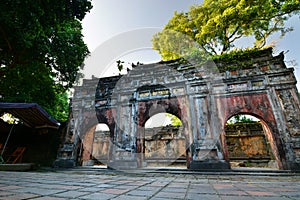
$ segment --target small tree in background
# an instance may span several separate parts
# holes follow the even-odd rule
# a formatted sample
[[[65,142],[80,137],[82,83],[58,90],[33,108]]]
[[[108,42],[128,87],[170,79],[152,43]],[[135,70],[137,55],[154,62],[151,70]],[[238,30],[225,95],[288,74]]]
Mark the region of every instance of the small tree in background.
[[[260,121],[256,118],[250,115],[246,115],[241,114],[237,115],[236,115],[232,117],[228,120],[226,124],[244,123],[253,123],[258,122]]]

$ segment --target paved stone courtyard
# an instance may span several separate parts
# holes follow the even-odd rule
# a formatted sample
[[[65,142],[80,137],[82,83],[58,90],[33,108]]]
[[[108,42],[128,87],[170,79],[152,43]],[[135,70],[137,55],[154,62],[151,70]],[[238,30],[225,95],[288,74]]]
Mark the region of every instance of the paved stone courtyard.
[[[246,199],[279,200],[300,199],[300,174],[284,173],[262,173],[244,172],[204,173],[184,171],[151,171],[123,172],[105,169],[82,169],[62,170],[48,170],[28,172],[0,172],[0,199],[8,200],[13,199],[57,200],[72,199],[91,199],[138,200],[149,199],[153,200],[174,199],[184,199],[197,200],[201,199],[210,200],[220,199],[225,200]]]

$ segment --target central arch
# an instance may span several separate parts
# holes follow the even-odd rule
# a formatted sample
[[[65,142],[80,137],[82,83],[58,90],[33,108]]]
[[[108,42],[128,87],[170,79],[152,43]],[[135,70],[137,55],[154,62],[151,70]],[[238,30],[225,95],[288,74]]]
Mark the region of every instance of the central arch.
[[[173,94],[171,94],[172,89],[162,85],[146,85],[137,89],[138,105],[138,130],[139,135],[137,144],[141,144],[140,145],[137,152],[140,156],[140,161],[144,162],[143,166],[147,166],[147,156],[146,143],[152,143],[149,141],[145,141],[147,140],[146,131],[145,125],[148,120],[153,116],[160,113],[168,113],[175,116],[180,120],[182,124],[181,130],[181,135],[184,139],[180,141],[179,140],[175,142],[177,138],[173,141],[169,138],[164,140],[165,146],[163,147],[170,147],[170,145],[174,143],[179,144],[178,149],[185,150],[179,155],[177,155],[170,159],[162,159],[161,162],[170,163],[174,162],[182,155],[186,156],[185,157],[184,163],[188,163],[188,155],[190,155],[191,137],[189,128],[187,123],[188,115],[184,112],[186,99],[185,96],[176,96]],[[165,131],[169,128],[164,128],[166,129],[162,131]],[[172,128],[169,127],[170,132]],[[163,144],[163,142],[160,143]]]

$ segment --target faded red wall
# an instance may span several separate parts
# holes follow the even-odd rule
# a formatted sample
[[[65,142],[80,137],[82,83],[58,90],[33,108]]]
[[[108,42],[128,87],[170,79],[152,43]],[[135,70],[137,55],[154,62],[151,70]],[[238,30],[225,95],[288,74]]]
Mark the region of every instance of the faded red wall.
[[[221,97],[217,99],[219,105],[220,113],[222,113],[221,119],[223,120],[224,127],[227,120],[231,117],[238,114],[249,114],[254,116],[262,120],[263,125],[267,126],[266,135],[269,140],[272,150],[280,168],[284,168],[282,166],[285,162],[285,152],[284,152],[276,122],[270,102],[266,93],[256,94],[235,96]],[[223,138],[223,143],[224,155],[228,160],[228,151],[226,143]],[[223,135],[224,138],[224,132]]]

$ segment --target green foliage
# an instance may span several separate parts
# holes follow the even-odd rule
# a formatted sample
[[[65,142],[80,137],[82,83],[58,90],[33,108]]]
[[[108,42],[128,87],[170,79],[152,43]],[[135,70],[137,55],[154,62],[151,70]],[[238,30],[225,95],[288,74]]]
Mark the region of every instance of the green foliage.
[[[227,124],[245,123],[255,123],[258,121],[253,119],[256,119],[248,115],[236,115],[234,116],[230,119],[227,122]]]
[[[25,102],[30,103],[34,102],[40,105],[51,115],[57,119],[63,121],[67,120],[68,112],[68,97],[66,92],[60,92],[54,88],[55,84],[53,78],[49,74],[48,68],[44,65],[39,66],[38,64],[32,66],[22,65],[18,65],[15,67],[10,69],[6,68],[5,74],[1,77],[0,81],[1,89],[2,100],[8,102]]]
[[[229,53],[225,53],[221,55],[217,55],[211,56],[211,59],[222,62],[226,63],[233,62],[243,60],[249,60],[255,57],[265,55],[263,54],[268,54],[271,50],[272,52],[272,48],[259,49],[257,48],[248,48],[250,49],[240,50],[242,49],[237,50],[233,50]]]
[[[248,116],[242,115],[238,115],[234,116],[234,118],[237,124],[239,122],[245,123],[250,122],[254,122],[254,120],[250,118],[246,117]]]
[[[175,12],[174,16],[169,21],[161,32],[154,35],[152,40],[153,48],[159,52],[164,60],[170,60],[184,56],[180,53],[188,50],[182,50],[182,43],[186,49],[190,45],[196,48],[201,52],[204,52],[209,55],[213,55],[222,54],[230,51],[236,47],[236,41],[249,36],[254,37],[255,41],[252,47],[260,49],[266,45],[266,39],[275,32],[280,32],[282,37],[293,28],[285,27],[284,22],[293,14],[298,14],[300,6],[299,0],[255,0],[251,1],[241,0],[231,0],[227,1],[217,0],[204,0],[203,5],[192,6],[188,13],[181,13]],[[194,46],[195,42],[199,46]]]
[[[177,117],[174,115],[167,113],[166,112],[167,117],[169,117],[171,121],[171,125],[176,127],[180,127],[182,124],[181,120]]]
[[[160,55],[162,55],[163,59],[168,60],[174,60],[182,58],[191,59],[192,57],[196,57],[196,55],[200,55],[200,59],[202,57],[203,53],[201,49],[197,43],[190,37],[185,34],[180,33],[182,32],[166,29],[164,29],[163,32],[158,33],[154,35],[152,40],[153,42],[153,49],[158,50]]]
[[[77,0],[73,1],[49,0],[40,1],[28,0],[12,0],[1,3],[0,12],[0,101],[13,102],[35,102],[39,104],[57,119],[61,120],[65,120],[66,106],[68,100],[65,92],[74,84],[78,72],[89,52],[87,47],[83,40],[81,21],[92,6],[90,0]]]
[[[212,60],[216,63],[220,63],[223,65],[218,65],[218,70],[221,72],[234,70],[239,69],[244,69],[253,67],[252,63],[253,58],[255,58],[259,56],[269,55],[273,52],[271,47],[266,47],[268,48],[257,49],[259,48],[250,48],[242,50],[232,50],[231,52],[222,54],[223,55],[215,55],[208,57],[208,58]]]
[[[118,60],[116,61],[119,72],[121,72],[124,67],[123,65],[124,61]]]
[[[69,113],[69,102],[68,93],[66,92],[62,93],[59,93],[55,95],[55,100],[53,104],[55,105],[53,107],[49,107],[45,108],[48,112],[50,115],[55,116],[55,118],[61,121],[67,121]]]

